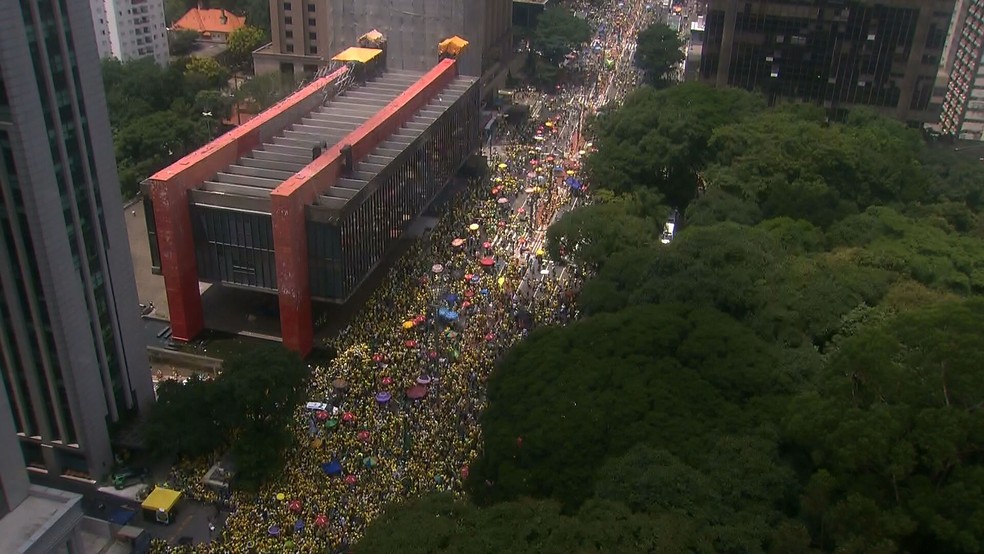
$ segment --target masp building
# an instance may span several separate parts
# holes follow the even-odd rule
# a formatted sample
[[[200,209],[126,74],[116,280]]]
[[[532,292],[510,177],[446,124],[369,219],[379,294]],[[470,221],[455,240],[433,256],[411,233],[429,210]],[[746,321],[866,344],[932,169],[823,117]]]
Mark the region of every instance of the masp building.
[[[199,280],[278,294],[282,338],[285,346],[306,355],[313,346],[312,300],[344,303],[386,255],[389,248],[443,189],[455,172],[480,145],[480,94],[476,78],[462,76],[454,56],[441,59],[428,71],[387,70],[383,49],[351,48],[334,57],[332,65],[309,84],[261,114],[152,176],[143,184],[152,258],[164,277],[174,339],[191,341],[204,327]]]

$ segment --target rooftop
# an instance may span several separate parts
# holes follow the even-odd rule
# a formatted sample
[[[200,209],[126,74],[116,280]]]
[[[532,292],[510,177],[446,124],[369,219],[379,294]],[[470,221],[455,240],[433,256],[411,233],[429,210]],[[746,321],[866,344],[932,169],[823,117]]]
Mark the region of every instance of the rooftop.
[[[312,162],[313,148],[322,143],[332,147],[400,95],[405,90],[424,75],[420,72],[390,70],[362,86],[350,88],[304,116],[261,145],[203,183],[201,190],[237,196],[268,197],[276,187]]]
[[[401,127],[382,142],[365,158],[357,162],[354,169],[349,176],[342,177],[320,196],[317,203],[332,209],[340,210],[349,203],[362,198],[361,193],[376,176],[422,134],[476,82],[474,78],[458,76],[439,94],[420,110]]]
[[[80,506],[81,496],[73,493],[32,485],[28,497],[12,511],[0,519],[0,552],[7,554],[15,554],[28,551],[31,546],[50,529],[60,525],[62,520],[73,508],[77,508],[78,520],[82,515]],[[74,526],[78,521],[65,522],[67,526]]]
[[[210,9],[194,7],[172,25],[172,29],[185,30],[193,30],[205,35],[212,33],[221,33],[228,34],[246,25],[246,17],[236,15],[223,9]]]

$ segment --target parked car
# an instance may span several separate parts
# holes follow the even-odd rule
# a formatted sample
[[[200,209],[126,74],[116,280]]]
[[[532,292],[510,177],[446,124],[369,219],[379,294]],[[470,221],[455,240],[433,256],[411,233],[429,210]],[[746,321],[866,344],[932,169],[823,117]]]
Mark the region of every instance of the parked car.
[[[150,477],[150,473],[147,468],[139,467],[128,467],[119,469],[113,473],[111,479],[113,485],[118,491],[137,483],[143,483]]]

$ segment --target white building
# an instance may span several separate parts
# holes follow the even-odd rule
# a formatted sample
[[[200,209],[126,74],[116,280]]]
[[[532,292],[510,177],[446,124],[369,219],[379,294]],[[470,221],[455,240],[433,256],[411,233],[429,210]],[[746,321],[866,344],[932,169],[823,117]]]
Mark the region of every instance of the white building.
[[[123,61],[128,61],[144,57],[153,57],[158,64],[166,65],[169,58],[167,31],[164,15],[163,0],[90,0],[90,4],[97,45],[100,58],[114,57]]]

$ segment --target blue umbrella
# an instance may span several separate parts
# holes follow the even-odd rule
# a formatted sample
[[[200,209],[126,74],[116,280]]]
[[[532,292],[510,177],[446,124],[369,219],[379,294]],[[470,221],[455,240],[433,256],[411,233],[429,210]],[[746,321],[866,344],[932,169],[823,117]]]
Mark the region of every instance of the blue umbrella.
[[[458,299],[458,295],[454,294],[449,294],[446,298],[447,302],[448,302],[452,304],[456,303]]]
[[[322,464],[321,467],[322,469],[327,475],[334,476],[340,475],[342,472],[342,467],[340,461],[335,459],[330,462]]]

